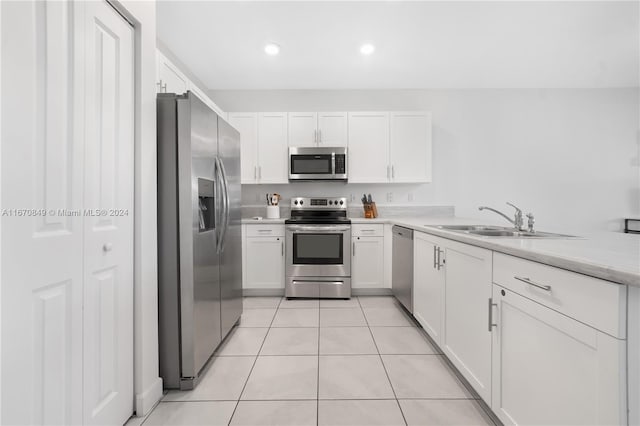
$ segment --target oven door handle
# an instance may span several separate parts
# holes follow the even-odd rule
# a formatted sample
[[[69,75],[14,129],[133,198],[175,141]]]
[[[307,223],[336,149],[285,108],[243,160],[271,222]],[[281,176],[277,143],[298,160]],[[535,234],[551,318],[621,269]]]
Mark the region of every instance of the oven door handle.
[[[336,226],[314,225],[310,226],[298,225],[287,225],[285,230],[292,232],[306,232],[304,231],[313,232],[341,231],[340,232],[348,231],[351,229],[350,226]]]

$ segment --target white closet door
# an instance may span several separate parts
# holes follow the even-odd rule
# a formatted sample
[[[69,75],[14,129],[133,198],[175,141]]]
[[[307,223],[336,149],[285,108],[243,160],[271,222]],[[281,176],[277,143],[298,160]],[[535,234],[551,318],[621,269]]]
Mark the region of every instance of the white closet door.
[[[133,412],[133,259],[134,117],[134,72],[133,29],[106,1],[98,2],[85,2],[85,73],[86,77],[85,122],[85,208],[98,210],[98,215],[84,217],[84,424],[123,424]]]
[[[74,109],[78,107],[76,94],[83,89],[81,77],[75,76],[73,59],[72,2],[27,2],[2,2],[2,79],[4,83],[2,89],[2,208],[7,209],[2,216],[2,416],[0,424],[82,424],[82,217],[59,214],[58,209],[73,212],[82,207],[82,135],[75,134]]]

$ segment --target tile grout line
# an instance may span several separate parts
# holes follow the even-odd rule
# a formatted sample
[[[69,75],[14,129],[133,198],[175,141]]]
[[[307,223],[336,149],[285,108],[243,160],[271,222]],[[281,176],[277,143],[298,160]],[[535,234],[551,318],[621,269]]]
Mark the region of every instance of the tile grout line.
[[[403,412],[396,393],[392,382],[381,355],[376,341],[370,326],[363,307],[362,306],[358,298],[358,302],[362,311],[368,329],[375,346],[378,353],[378,356],[385,372],[385,374],[392,390],[394,398],[402,416],[404,423],[408,426],[408,423]]]
[[[277,313],[279,306],[282,302],[282,297],[275,311],[263,340],[257,353],[248,375],[245,381],[237,400],[236,405],[229,419],[228,426],[230,426],[237,409],[242,396],[246,388],[248,382],[254,369],[263,347]]]
[[[318,336],[317,359],[317,378],[316,401],[316,426],[320,425],[319,424],[319,400],[320,402],[319,394],[320,372],[320,343],[321,321],[321,302],[319,299],[318,304]]]

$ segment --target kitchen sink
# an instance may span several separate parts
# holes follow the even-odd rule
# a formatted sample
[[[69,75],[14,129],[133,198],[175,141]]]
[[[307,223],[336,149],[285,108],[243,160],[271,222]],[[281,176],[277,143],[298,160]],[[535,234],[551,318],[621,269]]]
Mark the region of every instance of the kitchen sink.
[[[470,225],[425,225],[431,227],[435,227],[439,229],[471,235],[487,237],[518,238],[578,238],[574,236],[562,234],[543,232],[537,232],[519,231],[512,228],[496,226]]]

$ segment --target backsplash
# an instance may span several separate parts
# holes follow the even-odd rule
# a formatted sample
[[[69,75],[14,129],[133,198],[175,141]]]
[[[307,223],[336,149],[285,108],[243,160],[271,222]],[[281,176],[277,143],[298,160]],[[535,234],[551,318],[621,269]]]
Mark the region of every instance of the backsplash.
[[[383,205],[377,204],[378,213],[380,218],[399,217],[432,216],[450,217],[455,215],[455,210],[453,206],[437,206],[401,205]],[[242,205],[242,218],[249,218],[257,216],[266,217],[266,205]],[[354,203],[348,209],[348,215],[353,218],[364,217],[364,211],[359,201]],[[290,215],[290,207],[288,202],[280,205],[280,218],[288,218]]]

